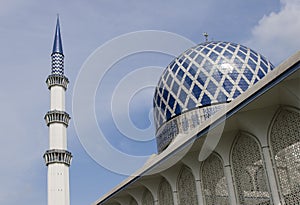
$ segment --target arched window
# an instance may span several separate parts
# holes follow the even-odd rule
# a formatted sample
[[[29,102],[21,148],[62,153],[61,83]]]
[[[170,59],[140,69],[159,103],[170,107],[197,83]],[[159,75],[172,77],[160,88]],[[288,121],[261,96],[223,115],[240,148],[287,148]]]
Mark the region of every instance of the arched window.
[[[136,201],[132,196],[129,204],[130,205],[138,205]]]
[[[269,192],[266,188],[267,180],[266,174],[261,151],[260,147],[257,141],[252,137],[245,134],[241,134],[234,145],[231,155],[232,159],[232,165],[237,195],[239,200],[239,204],[247,205],[264,204],[270,204],[270,196]]]
[[[142,200],[142,205],[154,205],[154,199],[150,191],[146,189],[144,192]]]
[[[272,152],[272,156],[273,162],[276,168],[276,175],[279,182],[282,201],[284,200],[283,204],[290,205],[298,204],[300,200],[300,113],[298,112],[286,109],[281,109],[277,114],[276,118],[274,119],[269,138]]]
[[[190,169],[185,166],[182,169],[178,179],[178,191],[179,201],[179,205],[194,205],[198,204],[197,197],[197,195],[195,181],[194,177]]]
[[[163,178],[161,181],[161,182],[159,186],[158,192],[159,202],[160,205],[172,205],[173,203],[173,194],[170,184]]]
[[[227,182],[224,173],[222,161],[220,159],[217,155],[213,153],[205,160],[203,164],[200,172],[202,180],[203,191],[203,195],[205,202],[206,205],[229,205],[228,192]]]

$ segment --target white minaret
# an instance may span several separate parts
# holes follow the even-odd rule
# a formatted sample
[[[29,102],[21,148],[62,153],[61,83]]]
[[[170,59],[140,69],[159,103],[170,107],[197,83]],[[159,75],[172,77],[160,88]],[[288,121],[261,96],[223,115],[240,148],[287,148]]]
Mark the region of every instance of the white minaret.
[[[46,82],[50,91],[50,109],[45,116],[46,123],[49,128],[49,150],[46,151],[43,157],[48,168],[48,205],[70,205],[69,186],[69,168],[72,157],[71,153],[67,149],[67,129],[70,118],[69,114],[65,112],[65,93],[69,81],[64,75],[64,58],[62,46],[62,42],[60,32],[59,17],[57,17],[57,21],[53,49],[51,56],[52,60],[51,74],[47,78]]]

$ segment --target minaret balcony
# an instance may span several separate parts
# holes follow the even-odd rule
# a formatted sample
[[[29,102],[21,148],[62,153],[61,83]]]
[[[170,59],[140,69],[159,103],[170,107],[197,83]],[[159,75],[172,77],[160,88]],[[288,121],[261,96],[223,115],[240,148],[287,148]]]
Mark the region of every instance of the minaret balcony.
[[[46,166],[53,163],[62,163],[68,165],[66,166],[70,166],[72,158],[72,153],[66,150],[54,149],[50,149],[52,150],[47,150],[43,156],[44,160],[45,160]]]
[[[46,78],[46,83],[47,83],[49,90],[52,86],[59,85],[57,86],[62,86],[66,91],[67,87],[67,86],[69,82],[68,78],[63,75],[53,74],[54,75],[49,75],[47,79]]]
[[[71,117],[70,117],[68,113],[64,112],[65,111],[51,110],[53,111],[48,111],[44,118],[46,121],[47,126],[48,126],[52,123],[62,123],[66,125],[66,127],[68,127],[69,121]]]

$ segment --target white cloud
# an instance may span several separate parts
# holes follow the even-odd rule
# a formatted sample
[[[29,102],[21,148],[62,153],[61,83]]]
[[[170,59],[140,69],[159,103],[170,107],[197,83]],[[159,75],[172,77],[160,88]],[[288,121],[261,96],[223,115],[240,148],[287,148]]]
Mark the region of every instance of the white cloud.
[[[298,50],[300,50],[300,17],[299,13],[300,7],[300,0],[281,0],[282,7],[279,12],[273,12],[268,15],[265,15],[252,30],[252,35],[251,39],[247,42],[245,44],[255,49],[263,54],[270,59],[273,63],[277,64]]]

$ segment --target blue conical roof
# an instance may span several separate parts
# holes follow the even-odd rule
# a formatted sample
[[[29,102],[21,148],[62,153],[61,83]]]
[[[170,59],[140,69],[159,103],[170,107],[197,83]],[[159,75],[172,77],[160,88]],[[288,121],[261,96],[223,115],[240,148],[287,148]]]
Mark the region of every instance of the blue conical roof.
[[[59,16],[57,16],[56,30],[55,33],[54,40],[53,49],[52,53],[59,53],[63,54],[62,41],[60,31]]]

